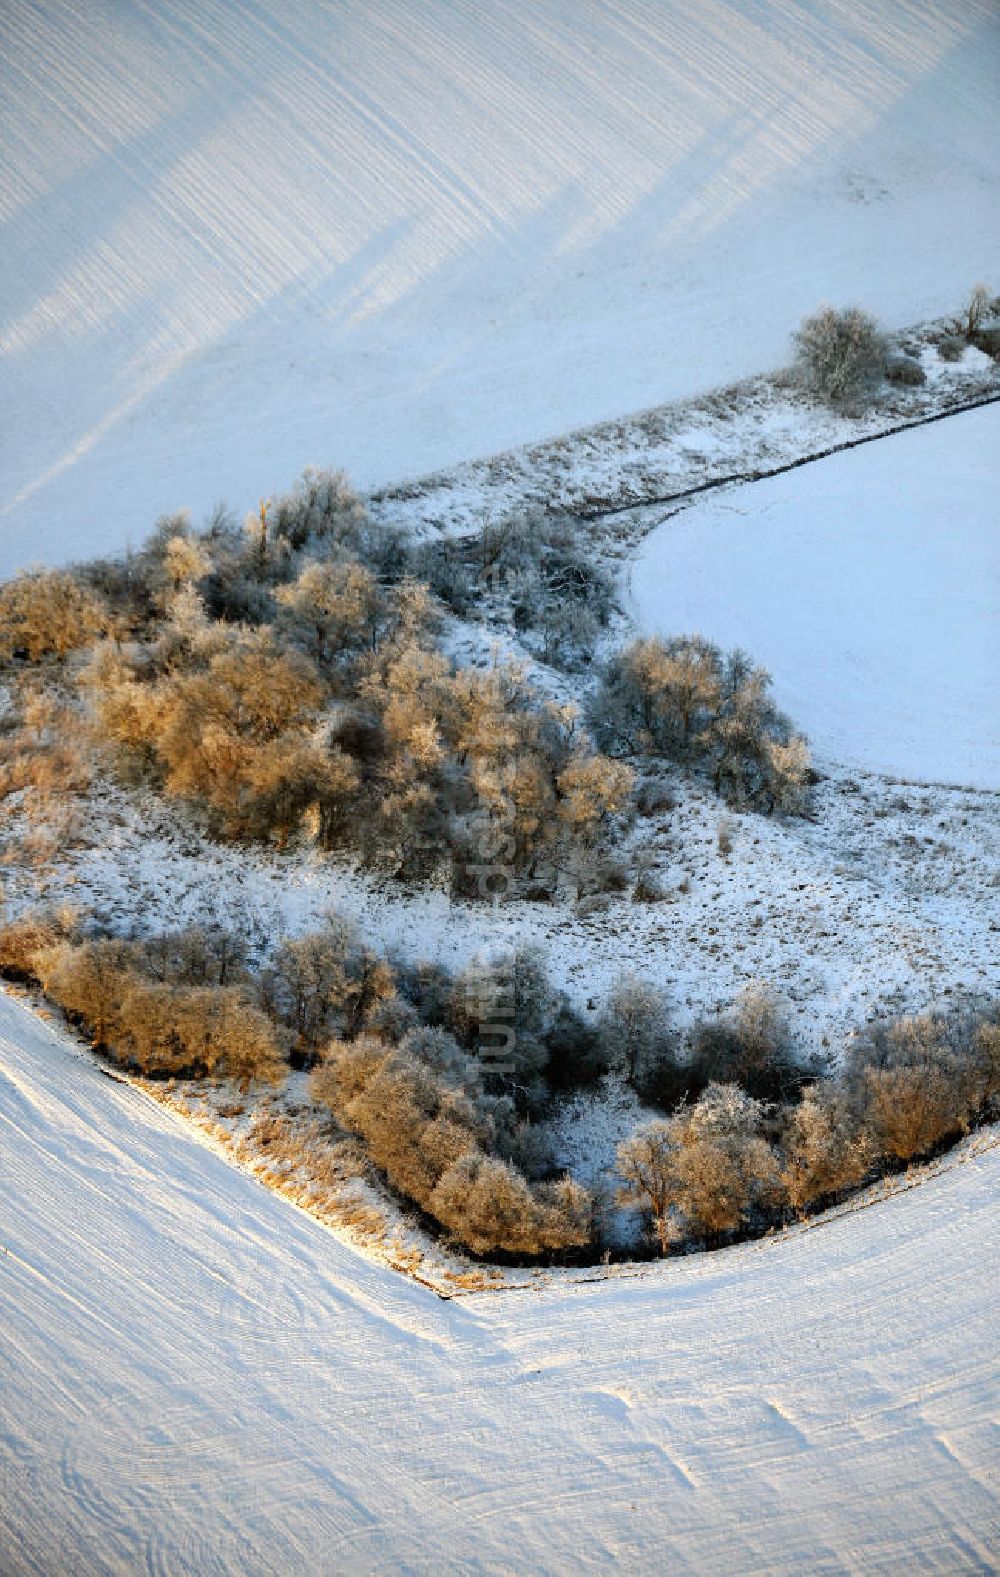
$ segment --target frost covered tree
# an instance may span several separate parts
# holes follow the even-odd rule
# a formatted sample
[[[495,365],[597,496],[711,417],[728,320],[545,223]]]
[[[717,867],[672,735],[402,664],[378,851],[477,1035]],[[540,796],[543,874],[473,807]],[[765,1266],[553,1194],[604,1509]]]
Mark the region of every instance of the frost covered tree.
[[[873,316],[857,306],[839,310],[825,305],[805,319],[794,336],[799,364],[812,388],[837,409],[856,410],[864,405],[883,375],[887,353],[887,342]]]
[[[605,749],[621,753],[658,755],[711,768],[715,787],[732,803],[771,812],[802,814],[808,809],[811,774],[807,745],[772,702],[769,674],[738,650],[727,655],[699,636],[665,639],[655,635],[632,642],[610,660],[591,708],[597,742]]]
[[[377,584],[370,571],[362,564],[334,561],[309,563],[293,583],[277,590],[278,601],[286,611],[292,633],[302,632],[310,655],[320,667],[357,652],[373,642],[377,629],[381,601]]]
[[[874,1158],[875,1147],[852,1102],[837,1084],[819,1084],[806,1090],[801,1099],[790,1111],[783,1139],[784,1159],[782,1179],[790,1204],[800,1215],[812,1204],[855,1187],[862,1181]]]
[[[693,1028],[689,1071],[695,1084],[736,1083],[757,1098],[772,1100],[788,1096],[802,1084],[803,1073],[796,1063],[791,1033],[785,1009],[775,994],[764,982],[751,982],[741,990],[733,1010],[721,1017],[700,1020]]]
[[[693,1107],[681,1107],[672,1117],[643,1126],[619,1147],[618,1167],[623,1179],[622,1200],[642,1203],[651,1210],[664,1251],[675,1231],[674,1220],[682,1222],[691,1235],[717,1237],[734,1231],[746,1223],[755,1207],[769,1208],[782,1197],[776,1154],[761,1133],[764,1112],[761,1104],[734,1085],[711,1085]]]
[[[673,1172],[674,1202],[694,1234],[714,1236],[733,1232],[745,1223],[755,1205],[770,1206],[780,1198],[780,1179],[775,1153],[761,1133],[764,1112],[761,1104],[734,1085],[710,1085],[692,1108],[682,1110],[669,1121],[676,1146]]]
[[[614,984],[603,1006],[598,1024],[603,1054],[608,1066],[623,1073],[630,1082],[642,1085],[649,1079],[661,1061],[672,1056],[668,1006],[663,994],[653,983],[625,973]]]
[[[619,1202],[628,1205],[636,1205],[648,1211],[653,1222],[662,1253],[666,1256],[677,1232],[669,1216],[675,1181],[676,1145],[672,1127],[668,1121],[657,1119],[643,1125],[618,1146],[616,1162],[617,1171],[622,1181],[618,1193]]]
[[[980,282],[975,285],[971,291],[966,312],[966,334],[971,339],[980,329],[990,309],[991,299],[991,293],[989,287],[985,284]]]

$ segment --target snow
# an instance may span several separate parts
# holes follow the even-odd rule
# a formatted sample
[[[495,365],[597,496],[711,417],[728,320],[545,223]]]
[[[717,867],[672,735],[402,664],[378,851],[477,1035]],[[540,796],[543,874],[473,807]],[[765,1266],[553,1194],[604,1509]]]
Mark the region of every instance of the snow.
[[[997,258],[1000,30],[992,0],[901,0],[889,7],[858,0],[700,0],[553,0],[542,8],[527,0],[396,0],[319,7],[306,0],[93,0],[7,0],[0,15],[0,221],[4,228],[0,281],[0,573],[32,560],[59,561],[138,542],[159,512],[190,505],[199,518],[221,495],[241,511],[289,484],[305,463],[344,465],[365,489],[699,391],[786,361],[790,329],[821,299],[862,302],[894,326],[956,309]]]
[[[0,995],[0,1384],[0,1547],[9,1577],[59,1572],[304,1573],[319,1571],[529,1571],[896,1572],[918,1560],[924,1572],[987,1572],[996,1555],[995,1421],[999,1148],[989,1129],[918,1186],[774,1240],[586,1283],[552,1279],[523,1291],[474,1294],[448,1302],[363,1257],[198,1142],[193,1130],[138,1091],[105,1078],[88,1054],[7,995]]]
[[[1000,410],[994,405],[817,462],[758,484],[715,493],[664,524],[642,544],[631,582],[637,621],[646,631],[698,632],[727,647],[742,646],[772,672],[777,700],[811,739],[820,758],[918,780],[1000,789],[1000,518],[996,502],[1000,479]]]

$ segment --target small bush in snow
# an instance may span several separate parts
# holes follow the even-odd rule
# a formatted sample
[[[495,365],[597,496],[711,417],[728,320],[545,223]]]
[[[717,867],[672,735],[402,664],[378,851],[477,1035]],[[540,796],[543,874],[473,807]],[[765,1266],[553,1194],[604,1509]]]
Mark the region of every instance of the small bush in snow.
[[[883,375],[886,361],[886,341],[874,317],[856,306],[841,310],[824,307],[804,320],[794,337],[799,363],[811,387],[835,408],[855,413],[867,404]]]
[[[945,362],[954,363],[961,360],[967,347],[964,339],[956,335],[943,335],[937,343],[938,356]]]
[[[918,359],[907,355],[891,355],[886,358],[885,375],[889,382],[902,386],[918,386],[926,383],[926,374]]]
[[[975,346],[986,354],[996,359],[1000,359],[1000,322],[992,321],[981,326],[974,338]]]

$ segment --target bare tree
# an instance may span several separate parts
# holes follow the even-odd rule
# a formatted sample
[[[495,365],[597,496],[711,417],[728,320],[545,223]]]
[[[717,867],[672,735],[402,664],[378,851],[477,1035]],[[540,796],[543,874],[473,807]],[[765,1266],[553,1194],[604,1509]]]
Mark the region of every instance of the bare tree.
[[[980,282],[975,285],[972,290],[966,312],[966,334],[970,339],[977,333],[983,322],[989,309],[991,297],[990,288],[985,284]]]

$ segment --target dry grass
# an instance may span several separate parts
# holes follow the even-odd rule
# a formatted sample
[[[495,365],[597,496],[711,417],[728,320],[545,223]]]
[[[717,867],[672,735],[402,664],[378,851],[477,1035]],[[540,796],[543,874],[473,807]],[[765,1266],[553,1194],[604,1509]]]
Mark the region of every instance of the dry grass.
[[[224,1085],[213,1096],[178,1085],[172,1089],[157,1083],[138,1081],[153,1098],[179,1112],[234,1161],[268,1187],[330,1227],[347,1232],[364,1246],[385,1249],[390,1226],[385,1213],[364,1196],[370,1170],[357,1141],[334,1130],[327,1120],[307,1112],[291,1113],[271,1105],[260,1108],[242,1132],[231,1126],[248,1112],[246,1103],[234,1097]],[[398,1249],[391,1258],[403,1269],[411,1269],[412,1250]]]

